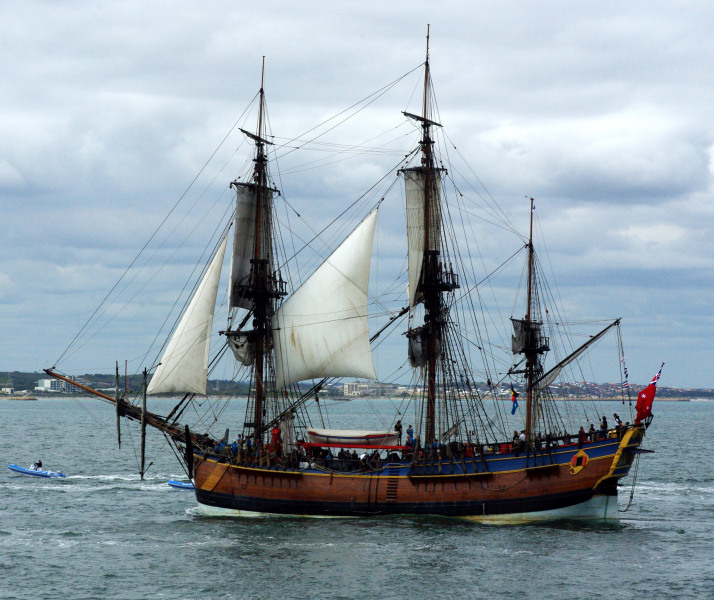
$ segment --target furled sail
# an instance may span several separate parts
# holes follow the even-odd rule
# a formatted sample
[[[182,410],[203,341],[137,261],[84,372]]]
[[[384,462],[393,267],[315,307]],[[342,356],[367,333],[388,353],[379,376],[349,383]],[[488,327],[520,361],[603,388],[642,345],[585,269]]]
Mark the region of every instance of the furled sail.
[[[428,342],[428,335],[427,328],[423,326],[411,329],[407,332],[408,344],[408,357],[410,364],[413,368],[423,367],[427,365],[427,359],[425,349]],[[441,353],[441,345],[438,339],[436,339],[433,352],[437,355]]]
[[[217,292],[227,239],[224,238],[217,251],[165,351],[147,389],[148,395],[168,392],[206,394],[207,371],[209,358],[210,338]]]
[[[250,336],[247,334],[239,334],[237,335],[227,337],[227,342],[233,353],[236,360],[245,366],[251,366],[254,362],[254,356],[252,347],[250,341]]]
[[[540,425],[541,427],[544,414],[543,411],[543,399],[537,390],[533,395],[532,399],[531,414],[531,431],[540,431]]]
[[[367,292],[372,248],[377,215],[376,209],[369,215],[290,298],[276,312],[272,320],[277,389],[283,388],[295,382],[313,378],[348,376],[376,379],[371,353],[367,313]]]
[[[518,354],[523,352],[529,348],[534,349],[538,348],[540,341],[540,332],[542,323],[538,321],[529,321],[511,318],[514,331],[512,338],[512,350],[513,354]]]
[[[425,192],[426,188],[425,179],[425,169],[406,169],[402,171],[405,182],[408,252],[408,268],[409,274],[408,291],[410,308],[419,302],[418,289],[421,278],[422,267],[425,250],[439,250],[441,225],[440,180],[437,170],[433,170],[430,182],[429,205],[429,249],[425,248]]]

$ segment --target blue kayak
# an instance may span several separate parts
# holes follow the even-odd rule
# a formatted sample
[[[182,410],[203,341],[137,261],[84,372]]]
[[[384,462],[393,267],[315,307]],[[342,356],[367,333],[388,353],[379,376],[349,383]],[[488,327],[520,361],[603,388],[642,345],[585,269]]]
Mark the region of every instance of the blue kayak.
[[[22,474],[42,477],[49,478],[63,478],[67,477],[64,474],[57,472],[38,470],[33,470],[28,468],[24,468],[13,464],[9,464],[9,469]]]
[[[174,488],[178,489],[193,490],[194,488],[194,484],[190,482],[181,482],[173,480],[169,480],[168,485]]]

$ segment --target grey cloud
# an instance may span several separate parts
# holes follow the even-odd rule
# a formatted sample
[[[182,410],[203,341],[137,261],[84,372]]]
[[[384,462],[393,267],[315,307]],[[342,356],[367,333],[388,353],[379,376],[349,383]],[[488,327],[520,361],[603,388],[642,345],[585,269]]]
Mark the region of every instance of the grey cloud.
[[[423,62],[425,23],[432,23],[432,64],[441,118],[449,136],[521,233],[527,231],[526,195],[536,196],[542,259],[554,270],[567,310],[579,318],[623,315],[634,320],[624,328],[644,381],[667,355],[688,356],[664,382],[712,387],[706,354],[713,324],[707,314],[714,252],[712,75],[714,10],[707,3],[615,2],[581,5],[565,2],[445,3],[436,15],[430,2],[366,3],[358,8],[332,3],[236,5],[232,2],[124,4],[103,2],[92,4],[4,3],[0,8],[5,34],[0,47],[5,72],[0,77],[0,202],[5,226],[0,248],[0,301],[3,307],[0,368],[30,369],[49,365],[65,346],[184,191],[258,90],[261,56],[267,56],[266,82],[272,131],[283,139],[300,134]],[[250,163],[240,134],[232,135],[182,203],[181,209],[197,204],[184,224],[172,219],[165,227],[179,229],[157,256],[167,262],[134,311],[124,311],[101,333],[113,337],[108,363],[121,356],[136,357],[147,348],[229,202],[228,182]],[[281,177],[272,172],[288,200],[307,222],[292,219],[296,234],[307,240],[398,161],[398,153],[352,158],[323,169],[299,168],[314,157],[296,153],[280,160]],[[393,127],[394,139],[406,131],[400,111],[419,104],[417,72],[376,103],[322,141],[355,144]],[[384,202],[379,220],[379,288],[403,266],[403,210],[398,192]],[[523,243],[516,235],[478,220],[459,240],[481,250],[487,270],[498,265]],[[449,146],[459,188],[468,198],[468,211],[483,217],[483,202],[463,179],[487,195]],[[513,266],[495,293],[509,311],[520,268]],[[97,339],[93,352],[77,352],[72,366],[93,371],[103,344]],[[405,359],[399,341],[381,348],[380,361],[393,351],[395,366]],[[389,146],[406,152],[411,141],[402,137]],[[255,114],[245,116],[239,125],[253,128]],[[201,213],[209,213],[192,234]]]

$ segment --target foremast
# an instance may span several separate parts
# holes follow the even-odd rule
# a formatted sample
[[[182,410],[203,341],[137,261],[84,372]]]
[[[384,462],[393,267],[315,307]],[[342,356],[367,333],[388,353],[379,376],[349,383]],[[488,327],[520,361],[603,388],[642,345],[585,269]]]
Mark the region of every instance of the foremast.
[[[252,330],[231,329],[233,317],[229,319],[229,328],[225,333],[234,349],[248,346],[239,359],[245,364],[252,364],[251,388],[253,392],[252,411],[249,405],[247,416],[253,421],[246,421],[243,428],[252,429],[252,437],[256,443],[260,442],[264,429],[264,414],[270,382],[274,380],[274,366],[272,361],[271,320],[275,311],[275,300],[285,295],[284,283],[274,269],[273,258],[273,199],[280,192],[271,186],[268,167],[267,146],[273,143],[267,140],[264,83],[264,60],[263,56],[257,128],[255,134],[240,130],[254,142],[255,152],[252,174],[248,182],[233,181],[230,186],[236,190],[236,223],[230,289],[229,308],[241,307],[250,311],[243,321],[242,325],[252,316]]]

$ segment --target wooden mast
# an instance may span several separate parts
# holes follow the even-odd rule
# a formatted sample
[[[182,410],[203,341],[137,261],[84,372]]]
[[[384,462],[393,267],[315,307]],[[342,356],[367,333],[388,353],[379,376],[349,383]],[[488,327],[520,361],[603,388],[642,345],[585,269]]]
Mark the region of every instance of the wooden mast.
[[[266,282],[267,269],[261,258],[261,223],[265,209],[264,205],[267,185],[264,150],[262,141],[263,137],[264,81],[264,67],[265,57],[263,57],[261,76],[260,101],[257,133],[255,169],[254,177],[256,188],[255,248],[253,262],[254,279],[253,283],[255,292],[254,301],[254,328],[256,336],[255,357],[255,397],[253,421],[254,425],[254,437],[257,447],[262,435],[263,406],[265,397],[264,382],[264,355],[267,308],[268,297],[262,292],[266,291]]]
[[[435,274],[430,248],[431,210],[431,198],[430,198],[433,164],[430,130],[431,123],[429,119],[428,109],[429,81],[429,30],[431,26],[427,25],[427,32],[422,121],[423,137],[422,146],[424,169],[424,284],[431,284]],[[426,442],[430,447],[435,438],[436,386],[436,338],[438,334],[436,314],[438,310],[438,296],[433,289],[425,287],[425,305],[427,325],[427,396],[426,419]]]
[[[417,179],[423,185],[424,199],[423,213],[424,241],[422,268],[418,284],[419,301],[424,303],[424,325],[419,328],[423,336],[423,361],[421,365],[426,367],[426,399],[424,419],[424,429],[425,445],[430,446],[436,439],[436,408],[438,361],[441,350],[446,309],[442,300],[442,294],[458,288],[457,278],[454,273],[444,271],[440,256],[440,237],[441,218],[440,197],[438,191],[440,183],[439,174],[442,169],[435,167],[433,149],[434,142],[431,137],[431,126],[442,126],[431,119],[430,100],[429,35],[428,25],[422,114],[421,116],[405,112],[404,115],[420,123],[422,129],[421,150],[421,166],[403,170],[415,173]]]
[[[532,433],[532,409],[533,389],[535,362],[537,359],[537,341],[536,337],[531,329],[532,307],[533,292],[532,294],[533,278],[533,225],[534,199],[530,197],[530,227],[528,249],[528,278],[527,301],[527,310],[525,318],[526,326],[526,342],[525,346],[526,356],[527,395],[526,410],[526,426],[525,431],[526,439],[530,441]]]
[[[244,428],[252,428],[252,438],[258,446],[265,428],[264,419],[267,383],[272,378],[271,357],[271,322],[274,310],[274,300],[285,295],[272,270],[272,197],[279,191],[269,186],[268,160],[266,146],[273,144],[265,138],[266,120],[264,85],[265,57],[263,57],[259,95],[259,115],[255,134],[240,128],[240,131],[255,143],[254,166],[251,179],[245,182],[233,181],[230,187],[236,187],[237,193],[252,196],[255,203],[252,246],[249,250],[250,262],[249,284],[242,289],[242,297],[251,301],[250,312],[235,331],[220,332],[226,335],[245,335],[240,330],[252,315],[252,330],[247,334],[254,359],[251,386],[254,393],[247,407]]]

